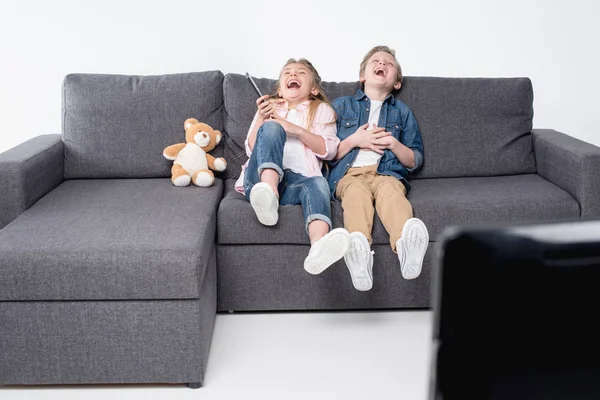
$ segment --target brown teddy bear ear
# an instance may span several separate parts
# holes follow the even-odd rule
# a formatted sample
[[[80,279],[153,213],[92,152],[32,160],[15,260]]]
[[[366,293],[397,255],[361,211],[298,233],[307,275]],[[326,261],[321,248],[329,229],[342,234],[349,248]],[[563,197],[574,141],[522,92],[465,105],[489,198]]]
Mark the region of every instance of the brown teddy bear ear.
[[[190,128],[192,126],[199,123],[199,121],[194,118],[190,118],[186,120],[184,124],[184,129],[186,130]]]

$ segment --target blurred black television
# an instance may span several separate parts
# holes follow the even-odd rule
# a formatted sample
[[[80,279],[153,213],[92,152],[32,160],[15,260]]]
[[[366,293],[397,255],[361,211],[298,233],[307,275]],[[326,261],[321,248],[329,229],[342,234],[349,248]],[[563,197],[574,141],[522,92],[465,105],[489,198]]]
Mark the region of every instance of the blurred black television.
[[[447,229],[438,244],[433,283],[433,334],[430,391],[430,400],[504,399],[509,400],[563,399],[568,400],[600,400],[600,221],[587,220],[535,225],[456,228]]]

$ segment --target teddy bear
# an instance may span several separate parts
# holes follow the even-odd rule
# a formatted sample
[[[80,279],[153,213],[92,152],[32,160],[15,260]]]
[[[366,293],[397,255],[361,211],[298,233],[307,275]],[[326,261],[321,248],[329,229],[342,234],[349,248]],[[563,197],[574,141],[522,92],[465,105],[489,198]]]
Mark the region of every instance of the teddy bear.
[[[180,187],[188,186],[192,181],[196,186],[205,187],[211,186],[214,182],[214,173],[210,170],[219,171],[225,171],[227,164],[224,158],[215,158],[207,153],[213,150],[221,140],[222,136],[220,131],[214,129],[208,125],[193,118],[188,118],[184,124],[186,143],[180,143],[171,145],[165,148],[162,155],[167,159],[173,161],[173,165],[171,171],[172,175],[171,179],[174,185]]]

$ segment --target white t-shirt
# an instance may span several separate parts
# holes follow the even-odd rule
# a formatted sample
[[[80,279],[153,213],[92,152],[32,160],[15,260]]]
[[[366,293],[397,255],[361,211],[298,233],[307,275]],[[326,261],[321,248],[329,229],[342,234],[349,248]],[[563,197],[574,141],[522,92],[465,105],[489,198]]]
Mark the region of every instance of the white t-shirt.
[[[304,144],[297,136],[293,135],[287,134],[286,142],[284,146],[283,161],[283,168],[287,169],[305,176],[311,176],[310,170],[304,155]],[[286,117],[286,120],[296,125],[303,126],[302,115],[300,115],[296,109],[290,109]]]
[[[367,166],[374,165],[378,163],[382,155],[375,152],[371,150],[365,149],[360,149],[358,154],[352,166],[353,167],[362,167]],[[379,120],[380,112],[384,101],[379,101],[371,100],[371,106],[370,106],[368,122],[369,126],[366,130],[373,130],[373,124],[377,125]]]

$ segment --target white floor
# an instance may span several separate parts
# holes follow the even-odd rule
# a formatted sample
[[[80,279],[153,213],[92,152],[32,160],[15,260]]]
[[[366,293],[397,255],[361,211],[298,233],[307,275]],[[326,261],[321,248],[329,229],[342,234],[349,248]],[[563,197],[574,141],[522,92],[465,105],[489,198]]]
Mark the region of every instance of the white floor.
[[[221,314],[217,317],[204,387],[195,391],[182,386],[155,385],[101,386],[20,387],[0,388],[0,400],[71,399],[198,399],[207,400],[228,399],[295,400],[332,399],[357,400],[378,399],[427,400],[430,363],[431,313],[427,311],[385,311],[381,312],[321,312],[299,313]]]

